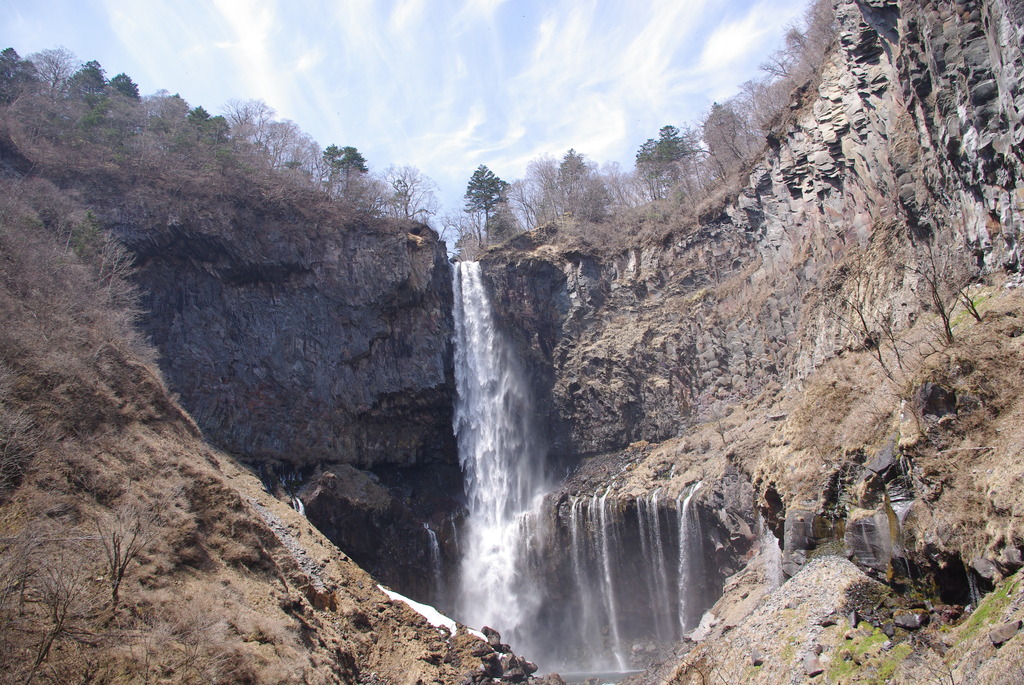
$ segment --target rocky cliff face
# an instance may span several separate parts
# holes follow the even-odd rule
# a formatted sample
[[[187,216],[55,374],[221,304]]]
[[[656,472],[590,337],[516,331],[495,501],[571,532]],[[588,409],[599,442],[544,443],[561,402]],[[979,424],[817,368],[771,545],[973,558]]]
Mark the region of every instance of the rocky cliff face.
[[[156,194],[130,195],[104,205],[100,217],[135,255],[142,294],[142,326],[158,350],[165,379],[210,441],[256,468],[269,488],[285,499],[302,498],[309,519],[367,570],[404,592],[414,592],[427,584],[417,563],[430,552],[421,522],[431,518],[442,520],[457,508],[461,485],[451,421],[454,388],[451,343],[451,279],[443,242],[426,226],[354,216],[329,203],[273,200],[262,196],[254,186],[251,197],[205,198],[200,209]]]
[[[843,320],[853,304],[873,309],[901,329],[928,307],[926,289],[915,271],[934,253],[950,254],[948,268],[983,270],[1017,269],[1023,205],[1020,187],[1023,98],[1016,83],[1022,67],[1020,9],[1011,3],[899,2],[840,2],[838,44],[814,91],[804,95],[735,199],[698,226],[681,226],[669,232],[663,243],[631,249],[611,257],[554,249],[540,236],[525,236],[484,258],[509,330],[543,370],[535,378],[541,397],[550,398],[549,429],[557,446],[580,455],[622,448],[636,439],[663,440],[721,401],[754,396],[769,383],[803,379],[828,357],[863,342],[866,332],[851,329]]]
[[[311,217],[274,215],[281,207],[226,207],[220,215],[184,218],[172,216],[145,219],[133,208],[120,208],[115,230],[137,257],[144,296],[144,327],[162,354],[162,367],[171,386],[213,443],[245,459],[281,462],[296,467],[330,461],[369,468],[381,465],[401,466],[454,460],[450,413],[453,392],[450,341],[451,287],[444,247],[428,228],[360,218],[319,222]]]
[[[784,544],[784,569],[792,576],[814,555],[844,552],[875,577],[927,577],[947,601],[967,602],[968,577],[984,584],[1016,569],[1024,540],[1015,518],[1020,507],[992,474],[1021,468],[1005,436],[1016,431],[1014,395],[1000,377],[1015,378],[1020,360],[1007,328],[1018,315],[1018,303],[995,288],[964,291],[972,301],[994,300],[977,328],[962,308],[946,338],[937,315],[972,278],[1000,278],[1019,269],[1024,202],[1021,180],[1024,101],[1019,85],[1024,14],[1017,3],[901,2],[897,0],[844,0],[837,8],[839,30],[833,51],[817,81],[795,96],[791,109],[736,195],[694,225],[667,225],[662,239],[614,254],[557,244],[540,230],[491,251],[483,260],[500,315],[527,358],[552,442],[583,473],[607,473],[600,488],[625,506],[640,493],[658,492],[666,507],[709,473],[729,473],[753,488],[756,507]],[[720,522],[726,565],[735,567],[756,544],[752,512]],[[712,512],[725,487],[706,480],[696,504]],[[949,454],[977,458],[970,473]],[[566,494],[587,497],[589,484]]]

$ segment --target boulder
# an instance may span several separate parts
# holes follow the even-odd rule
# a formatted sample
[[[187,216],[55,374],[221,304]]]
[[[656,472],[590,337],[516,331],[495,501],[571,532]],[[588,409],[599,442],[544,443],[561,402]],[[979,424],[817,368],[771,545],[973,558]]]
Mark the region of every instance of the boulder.
[[[501,645],[501,638],[499,632],[485,625],[481,630],[487,641],[490,646],[495,649]]]
[[[499,656],[493,653],[482,658],[482,672],[490,677],[499,678],[503,675],[504,671]]]
[[[1010,640],[1020,631],[1022,624],[1021,620],[1017,620],[1003,624],[989,632],[989,638],[993,646],[997,647],[1001,646]]]
[[[996,564],[989,560],[981,557],[972,560],[970,563],[971,568],[981,577],[991,582],[997,582],[1002,579],[1002,575],[999,570]]]
[[[832,533],[831,524],[826,520],[814,512],[807,510],[794,508],[787,510],[783,534],[783,572],[788,577],[793,577],[806,562],[807,552],[814,549],[822,542],[830,538]]]
[[[955,393],[935,383],[925,382],[916,389],[914,396],[914,407],[919,415],[927,419],[936,420],[956,413],[956,397]]]
[[[898,527],[895,515],[889,507],[885,506],[882,510],[854,510],[847,520],[844,542],[853,560],[861,566],[880,573],[885,573],[888,569],[892,559],[894,540]]]
[[[923,627],[929,623],[930,616],[927,611],[920,609],[914,609],[910,610],[898,610],[894,616],[893,622],[895,626],[910,631],[917,630]]]
[[[824,669],[820,661],[815,654],[811,653],[806,655],[803,660],[803,665],[804,671],[807,676],[812,678],[817,676],[824,672]]]

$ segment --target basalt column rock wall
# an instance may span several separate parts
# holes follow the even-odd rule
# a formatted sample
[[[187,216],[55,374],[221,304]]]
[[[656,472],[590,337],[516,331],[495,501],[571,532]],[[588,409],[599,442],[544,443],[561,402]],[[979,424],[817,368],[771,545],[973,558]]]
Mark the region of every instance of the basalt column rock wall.
[[[123,216],[117,232],[137,257],[143,294],[144,326],[161,354],[161,365],[169,384],[213,443],[246,460],[275,462],[309,471],[318,463],[346,463],[360,468],[391,467],[455,461],[452,433],[451,286],[444,246],[426,226],[357,219],[333,225],[309,226],[297,219],[234,207],[219,216],[142,227]]]
[[[568,250],[539,231],[519,237],[484,257],[499,314],[536,368],[534,379],[554,445],[561,454],[584,455],[617,450],[637,440],[661,440],[684,432],[693,420],[713,417],[717,407],[808,376],[829,357],[864,344],[865,332],[847,324],[855,307],[869,309],[898,331],[930,307],[928,293],[920,275],[939,254],[944,267],[961,274],[1018,268],[1024,219],[1024,193],[1021,185],[1024,96],[1020,94],[1022,12],[1018,4],[997,0],[981,3],[882,0],[844,1],[837,8],[837,37],[819,78],[799,94],[735,197],[694,224],[666,225],[663,240],[637,240],[638,246],[617,253],[576,245]]]
[[[211,442],[253,466],[276,494],[302,504],[308,519],[365,569],[402,592],[428,598],[434,582],[422,574],[433,549],[423,521],[435,521],[435,529],[457,509],[462,486],[452,427],[454,387],[451,342],[451,278],[444,246],[430,229],[420,224],[355,217],[330,204],[321,210],[262,199],[209,200],[199,210],[151,199],[128,199],[103,217],[136,256],[144,315],[141,323],[160,353],[160,364],[169,385]]]

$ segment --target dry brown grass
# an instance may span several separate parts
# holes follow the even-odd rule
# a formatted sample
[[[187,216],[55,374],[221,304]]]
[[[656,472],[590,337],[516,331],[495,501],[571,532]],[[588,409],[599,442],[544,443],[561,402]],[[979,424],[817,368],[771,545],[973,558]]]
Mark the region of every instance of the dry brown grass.
[[[254,476],[204,444],[195,425],[170,397],[151,361],[152,353],[132,329],[132,303],[89,255],[79,255],[62,237],[84,214],[75,200],[46,185],[2,182],[0,199],[0,457],[0,683],[349,683],[372,671],[394,683],[430,680],[452,681],[474,666],[465,647],[444,640],[418,617],[392,605],[368,577],[287,505],[272,499]],[[320,575],[315,581],[284,542],[286,535],[316,563]],[[253,501],[281,523],[273,530]],[[42,212],[39,197],[59,199]],[[345,616],[362,615],[356,626]]]

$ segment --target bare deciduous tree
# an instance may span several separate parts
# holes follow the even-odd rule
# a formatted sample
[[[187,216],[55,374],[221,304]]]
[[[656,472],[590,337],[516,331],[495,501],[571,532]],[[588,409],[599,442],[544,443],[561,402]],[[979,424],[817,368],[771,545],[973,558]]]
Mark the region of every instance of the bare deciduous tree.
[[[21,410],[9,408],[0,403],[0,501],[2,501],[8,490],[17,485],[23,475],[25,467],[35,451],[35,440],[36,426],[33,418]],[[3,399],[4,388],[0,379],[0,400]]]
[[[120,587],[129,565],[152,541],[157,531],[154,515],[133,505],[123,505],[96,520],[96,527],[105,555],[105,559],[111,591],[111,608],[116,611],[119,601]]]
[[[34,656],[24,685],[30,685],[57,640],[75,631],[75,623],[85,612],[85,600],[88,578],[87,570],[80,558],[61,552],[43,564],[35,579],[33,599],[44,611],[44,620],[38,634],[38,641],[33,650]]]
[[[916,266],[908,266],[907,269],[919,277],[925,288],[926,303],[939,318],[940,332],[943,341],[948,345],[954,344],[954,337],[952,326],[952,318],[956,304],[964,299],[970,300],[965,289],[970,280],[971,275],[961,255],[955,251],[945,251],[938,255],[929,242],[924,255]],[[974,316],[981,320],[975,309]]]
[[[385,202],[383,212],[386,216],[424,221],[437,213],[439,206],[436,196],[437,185],[414,166],[406,165],[401,166],[393,165],[387,168],[383,175],[383,182],[392,189]]]
[[[76,56],[66,48],[58,47],[59,48],[48,49],[29,55],[28,59],[33,65],[42,86],[47,94],[54,95],[63,91],[69,79],[78,69],[80,64]]]
[[[222,111],[230,127],[232,136],[236,138],[246,140],[258,148],[267,149],[271,124],[275,121],[276,111],[261,99],[251,100],[229,100]]]

